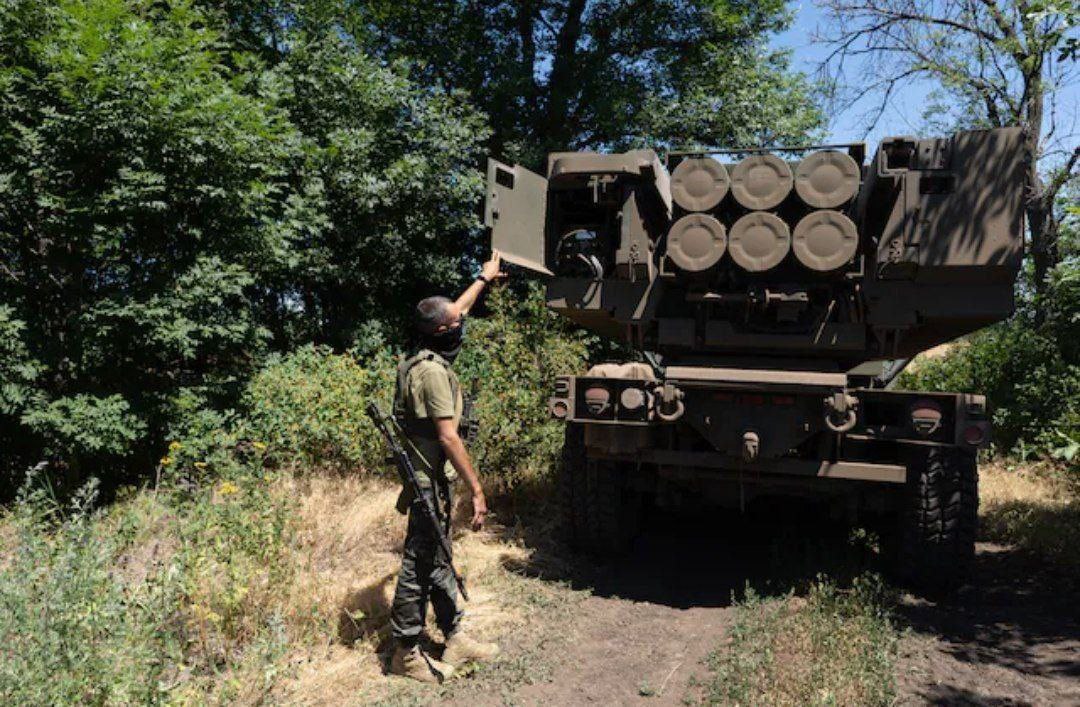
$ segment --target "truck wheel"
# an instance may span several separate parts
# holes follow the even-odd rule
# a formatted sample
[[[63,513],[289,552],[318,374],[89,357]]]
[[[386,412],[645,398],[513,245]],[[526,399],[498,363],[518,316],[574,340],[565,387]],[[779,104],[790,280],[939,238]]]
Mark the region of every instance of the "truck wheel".
[[[901,579],[917,590],[932,592],[945,592],[957,588],[966,577],[973,559],[977,520],[977,468],[974,454],[955,448],[934,448],[909,465],[904,507],[901,511],[897,568]]]
[[[627,475],[632,465],[603,460],[590,462],[588,469],[588,497],[589,551],[601,556],[621,555],[627,551],[638,530],[642,509],[641,497],[629,488]]]
[[[585,550],[589,531],[587,525],[588,496],[587,481],[587,461],[584,439],[584,429],[582,425],[570,423],[566,427],[558,479],[559,513],[563,534],[572,547]]]
[[[601,555],[617,555],[625,551],[638,530],[642,509],[642,502],[639,495],[630,491],[626,482],[626,465],[608,461],[588,459],[584,442],[584,427],[578,424],[567,424],[558,481],[559,514],[563,533],[572,548]]]

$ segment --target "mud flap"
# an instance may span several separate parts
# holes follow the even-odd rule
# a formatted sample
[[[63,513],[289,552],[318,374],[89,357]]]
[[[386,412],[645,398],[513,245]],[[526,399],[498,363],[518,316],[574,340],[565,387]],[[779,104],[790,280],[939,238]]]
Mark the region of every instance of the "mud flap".
[[[487,196],[485,206],[485,225],[491,229],[492,248],[500,251],[504,260],[548,276],[554,275],[546,265],[545,229],[547,186],[546,179],[518,165],[511,167],[489,158],[487,174]]]

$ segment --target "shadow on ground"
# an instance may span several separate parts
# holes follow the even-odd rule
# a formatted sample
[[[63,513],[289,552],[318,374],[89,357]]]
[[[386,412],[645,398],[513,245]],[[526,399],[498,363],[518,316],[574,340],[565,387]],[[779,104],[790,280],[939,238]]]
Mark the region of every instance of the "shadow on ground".
[[[518,539],[534,550],[530,562],[504,562],[507,568],[544,579],[565,582],[601,597],[613,597],[686,609],[694,607],[725,607],[741,597],[748,586],[765,595],[800,589],[823,573],[842,583],[865,570],[884,570],[873,543],[859,528],[829,520],[822,507],[785,500],[758,504],[744,513],[716,510],[678,514],[653,511],[626,557],[601,560],[568,553],[552,536],[549,526],[517,526]],[[898,665],[900,702],[908,704],[1080,704],[1080,611],[1075,574],[1022,548],[980,541],[971,582],[952,596],[933,599],[903,595],[896,608],[897,625],[908,632],[907,644],[917,644]]]
[[[980,542],[971,583],[952,596],[934,603],[906,596],[898,608],[898,616],[915,637],[929,640],[930,648],[913,652],[910,675],[901,676],[903,692],[929,703],[967,705],[1080,704],[1080,621],[1075,582],[1068,572],[1015,547]]]
[[[569,552],[552,537],[548,528],[532,529],[528,525],[515,529],[533,553],[527,564],[507,558],[504,565],[511,570],[546,579],[569,582],[574,588],[590,590],[594,595],[654,603],[679,608],[728,606],[750,587],[762,593],[776,593],[804,587],[821,573],[841,581],[876,565],[877,559],[860,529],[829,519],[826,511],[816,504],[778,499],[758,502],[743,512],[714,509],[678,513],[652,509],[645,518],[641,532],[625,555],[615,558],[597,558]]]

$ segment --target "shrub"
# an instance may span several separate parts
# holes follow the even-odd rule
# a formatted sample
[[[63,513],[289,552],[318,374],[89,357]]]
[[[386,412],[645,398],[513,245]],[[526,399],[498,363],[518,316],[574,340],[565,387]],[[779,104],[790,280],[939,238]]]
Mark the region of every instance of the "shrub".
[[[903,374],[899,382],[902,388],[974,392],[986,395],[993,415],[995,445],[1002,450],[1027,455],[1054,456],[1072,464],[1080,463],[1080,351],[1080,264],[1074,259],[1065,261],[1053,273],[1043,317],[1037,317],[1031,302],[1023,298],[1013,318],[968,337],[943,357],[922,362],[913,372]]]
[[[126,586],[112,564],[123,546],[118,537],[97,532],[100,514],[93,512],[96,485],[91,484],[76,496],[69,508],[61,508],[42,487],[26,487],[6,523],[15,529],[15,541],[9,562],[0,572],[0,696],[5,704],[133,704],[159,701],[162,696],[164,667],[181,648],[168,628],[176,597],[176,585],[158,580]]]
[[[392,394],[395,362],[388,353],[374,355],[364,367],[352,354],[335,354],[327,347],[304,346],[289,355],[274,355],[248,385],[244,397],[246,412],[244,431],[256,442],[267,445],[270,458],[280,464],[318,466],[341,470],[362,468],[375,469],[381,464],[382,444],[365,411],[368,401],[374,399],[388,412]]]
[[[505,288],[491,293],[488,316],[470,321],[465,347],[455,365],[465,391],[474,397],[480,424],[479,436],[469,451],[485,475],[511,485],[523,474],[542,472],[553,460],[562,444],[562,425],[549,418],[546,402],[554,375],[584,371],[586,337],[572,333],[546,307],[538,289],[519,299]],[[254,443],[266,445],[269,460],[279,465],[374,470],[381,468],[385,447],[364,411],[369,400],[374,400],[389,413],[399,358],[383,350],[361,363],[353,353],[335,354],[328,348],[307,346],[287,355],[274,355],[254,377],[244,393],[245,417],[237,429]]]
[[[532,288],[524,298],[516,298],[509,289],[496,290],[488,297],[489,316],[470,323],[466,344],[455,367],[466,390],[473,394],[480,423],[478,437],[471,450],[482,474],[512,485],[525,475],[543,473],[550,468],[562,445],[564,426],[550,417],[546,406],[555,376],[561,374],[583,374],[586,366],[586,336],[571,331],[565,321],[546,308],[540,288]]]
[[[169,473],[158,488],[141,492],[95,511],[96,482],[91,482],[66,505],[57,502],[38,476],[28,483],[10,514],[0,520],[0,530],[14,538],[0,561],[0,698],[6,704],[139,704],[172,701],[195,704],[235,699],[237,686],[270,686],[249,673],[269,668],[286,644],[280,587],[288,585],[294,566],[286,560],[292,529],[293,508],[256,449],[215,451],[217,480],[200,483]],[[163,464],[171,473],[185,443],[177,441]],[[245,681],[228,679],[243,673]]]

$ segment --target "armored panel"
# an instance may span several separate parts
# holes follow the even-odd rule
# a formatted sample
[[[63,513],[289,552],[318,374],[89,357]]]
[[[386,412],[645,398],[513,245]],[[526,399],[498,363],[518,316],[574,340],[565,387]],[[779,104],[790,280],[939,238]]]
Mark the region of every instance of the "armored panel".
[[[729,250],[734,261],[741,267],[750,272],[763,272],[776,266],[785,258],[791,247],[791,237],[789,227],[782,219],[770,213],[762,212],[753,212],[742,217],[732,226],[729,238]]]
[[[680,162],[671,174],[671,189],[674,203],[687,211],[708,211],[721,203],[728,192],[730,184],[728,173],[724,166],[714,159],[707,157],[691,157]]]
[[[553,274],[546,265],[545,225],[548,181],[520,166],[511,167],[489,158],[488,162],[487,195],[485,209],[485,225],[491,229],[492,247],[498,250],[507,261],[547,275]]]
[[[800,220],[794,231],[792,242],[792,249],[799,262],[812,270],[823,272],[830,272],[848,263],[856,254],[858,247],[858,235],[856,225],[846,216],[834,210],[822,210],[812,212]]]
[[[959,133],[945,145],[936,148],[949,150],[950,168],[945,171],[924,171],[919,178],[920,199],[917,236],[919,269],[916,282],[970,282],[992,278],[998,282],[1011,283],[1019,267],[1022,243],[1014,236],[1022,230],[1024,170],[1022,130],[1015,129]]]
[[[652,188],[670,215],[672,205],[670,175],[653,150],[635,150],[619,154],[604,154],[589,152],[574,152],[552,153],[548,160],[548,178],[556,184],[583,178],[591,178],[601,175],[631,175],[653,181]]]
[[[812,153],[798,164],[795,174],[795,189],[802,201],[814,208],[832,209],[841,206],[851,200],[858,192],[861,176],[860,166],[849,155],[833,150],[825,150]]]
[[[758,154],[747,157],[738,163],[731,174],[731,190],[736,202],[749,209],[770,209],[782,203],[791,191],[793,182],[792,172],[787,163],[775,155],[767,154]]]
[[[667,240],[667,255],[679,267],[688,272],[700,272],[706,270],[719,262],[725,252],[727,243],[726,230],[718,220],[709,215],[696,213],[684,216],[675,223],[669,232]]]

